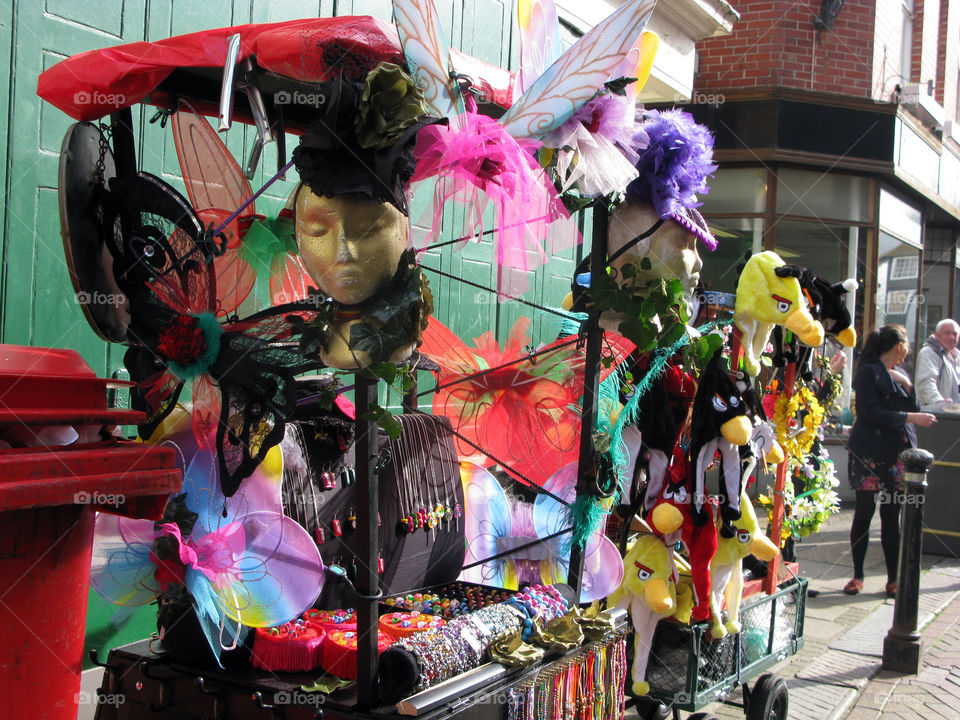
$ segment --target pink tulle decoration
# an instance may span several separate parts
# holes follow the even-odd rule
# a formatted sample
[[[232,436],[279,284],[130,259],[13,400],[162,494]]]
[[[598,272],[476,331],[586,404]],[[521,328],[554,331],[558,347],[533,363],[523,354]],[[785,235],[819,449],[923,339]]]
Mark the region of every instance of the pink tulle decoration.
[[[433,227],[439,229],[444,202],[453,200],[467,206],[466,227],[477,237],[484,231],[484,212],[488,205],[493,205],[499,274],[498,291],[502,297],[512,297],[524,293],[529,287],[528,273],[547,259],[542,244],[547,236],[547,226],[554,220],[569,217],[552,184],[533,156],[540,145],[538,141],[514,138],[492,118],[469,111],[460,116],[460,127],[433,125],[420,130],[414,156],[417,162],[413,183],[437,177],[433,203]]]
[[[635,142],[644,138],[635,138],[635,103],[631,98],[610,94],[601,94],[587,102],[567,121],[544,137],[544,146],[556,149],[556,172],[564,192],[575,184],[585,197],[596,197],[622,191],[639,175],[635,165],[639,158],[633,148],[646,146]]]

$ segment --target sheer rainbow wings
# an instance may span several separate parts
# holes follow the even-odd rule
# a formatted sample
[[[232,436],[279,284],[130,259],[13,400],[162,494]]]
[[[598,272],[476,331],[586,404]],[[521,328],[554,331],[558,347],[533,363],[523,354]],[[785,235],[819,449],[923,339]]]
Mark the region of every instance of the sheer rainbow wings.
[[[139,606],[151,602],[162,592],[163,586],[155,577],[156,566],[149,559],[157,533],[153,522],[148,520],[134,520],[99,512],[95,522],[95,541],[91,564],[90,583],[99,594],[114,604],[126,606]]]
[[[315,543],[305,530],[279,512],[274,489],[276,468],[268,464],[244,482],[244,491],[228,499],[220,491],[216,455],[210,449],[196,448],[183,479],[187,508],[198,515],[191,534],[181,541],[196,552],[196,561],[187,565],[184,579],[200,610],[218,628],[226,617],[248,626],[263,627],[280,624],[304,612],[320,594],[323,582],[323,565]],[[157,566],[150,556],[156,539],[163,531],[150,520],[134,520],[102,514],[97,518],[97,537],[90,581],[99,593],[116,604],[141,605],[151,601],[165,589],[155,576]],[[193,433],[181,432],[177,437],[189,446]],[[189,457],[193,448],[183,447],[181,457]]]
[[[620,584],[623,576],[623,567],[617,547],[599,529],[588,539],[585,550],[580,602],[589,602],[609,596]],[[532,520],[537,537],[548,537],[568,528],[565,506],[549,495],[539,494],[534,502]],[[571,547],[571,536],[568,532],[549,542],[555,543],[548,563],[540,565],[544,583],[566,582],[569,565],[569,555]],[[543,487],[552,494],[571,504],[576,500],[576,490],[578,463],[573,463],[556,472]]]
[[[460,462],[460,471],[464,494],[464,513],[466,548],[463,571],[460,578],[466,581],[508,588],[511,580],[515,581],[515,574],[507,557],[493,559],[500,551],[498,539],[511,536],[513,526],[510,506],[502,487],[488,471],[470,462]]]
[[[556,8],[552,0],[518,0],[517,5],[518,28],[520,33],[521,57],[520,68],[515,89],[514,102],[529,88],[560,55],[562,49]]]
[[[395,21],[407,63],[431,110],[439,118],[447,118],[459,125],[457,117],[466,110],[459,86],[452,78],[449,56],[449,45],[444,32],[433,0],[394,0],[393,5]]]
[[[619,8],[589,31],[544,72],[499,121],[513,137],[540,137],[561,125],[611,78],[633,47],[653,12],[657,0],[632,0]]]
[[[659,37],[651,31],[644,31],[637,39],[633,47],[626,56],[615,74],[615,77],[632,77],[637,79],[626,87],[626,95],[634,101],[645,85],[649,77],[660,42]]]

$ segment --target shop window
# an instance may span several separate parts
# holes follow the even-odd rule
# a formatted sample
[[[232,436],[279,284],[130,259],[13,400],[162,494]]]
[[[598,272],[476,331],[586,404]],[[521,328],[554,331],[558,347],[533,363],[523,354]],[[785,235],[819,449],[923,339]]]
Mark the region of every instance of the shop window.
[[[917,280],[920,250],[910,244],[902,241],[886,232],[881,231],[879,239],[877,276],[876,311],[876,326],[888,323],[897,323],[906,327],[912,346],[916,346],[918,339],[922,339],[922,335],[919,331],[917,310],[921,297],[917,293]],[[912,272],[899,276],[895,270],[902,268],[914,268]]]
[[[874,215],[874,184],[869,178],[853,175],[796,169],[782,168],[777,173],[778,180],[776,210],[777,214],[795,217],[806,217],[855,222],[872,222]]]
[[[763,219],[758,217],[752,218],[713,218],[707,217],[707,221],[712,231],[716,234],[718,241],[718,248],[711,252],[701,245],[699,250],[703,265],[701,272],[701,281],[705,289],[723,292],[735,292],[738,279],[737,265],[743,262],[746,253],[762,250]]]
[[[819,222],[792,220],[780,220],[775,227],[775,249],[785,262],[797,264],[807,268],[817,275],[833,282],[838,282],[849,276],[848,268],[848,257],[852,245],[856,244],[858,229],[843,225],[829,225]]]

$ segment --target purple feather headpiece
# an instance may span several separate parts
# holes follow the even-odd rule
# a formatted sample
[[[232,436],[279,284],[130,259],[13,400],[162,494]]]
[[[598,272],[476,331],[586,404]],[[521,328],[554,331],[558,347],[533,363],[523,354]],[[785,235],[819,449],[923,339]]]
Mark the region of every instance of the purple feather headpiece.
[[[660,218],[674,220],[696,236],[712,250],[716,248],[717,242],[696,207],[700,205],[697,195],[708,192],[706,180],[718,167],[712,163],[714,138],[707,128],[696,123],[689,113],[675,109],[660,112],[656,110],[643,111],[636,124],[636,135],[648,141],[645,148],[636,148],[640,158],[636,164],[640,176],[626,187],[627,201],[646,201],[651,203]]]

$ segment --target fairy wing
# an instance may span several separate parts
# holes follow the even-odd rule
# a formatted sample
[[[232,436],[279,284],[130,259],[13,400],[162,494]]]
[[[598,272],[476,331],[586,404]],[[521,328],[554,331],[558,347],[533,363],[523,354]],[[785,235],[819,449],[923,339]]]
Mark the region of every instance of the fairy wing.
[[[552,0],[518,0],[517,7],[518,24],[520,35],[521,60],[516,89],[517,97],[532,86],[536,80],[560,55],[562,49],[556,8]]]
[[[652,14],[656,0],[632,0],[619,8],[587,33],[548,68],[507,112],[499,121],[513,137],[540,137],[562,124],[609,80],[632,47]]]
[[[219,226],[254,193],[243,172],[226,146],[207,120],[187,101],[179,100],[178,111],[170,118],[176,149],[188,196],[204,226]],[[226,252],[214,260],[223,312],[229,313],[237,309],[253,288],[256,273],[240,256],[239,251],[246,228],[255,216],[255,208],[252,202],[225,229],[227,240]]]
[[[614,75],[618,77],[632,77],[637,79],[626,87],[626,92],[628,97],[635,100],[639,92],[643,89],[651,71],[659,45],[659,37],[651,31],[644,31],[640,35]]]
[[[448,43],[433,0],[393,0],[394,17],[406,60],[429,108],[439,118],[448,118],[453,121],[466,110],[458,85],[451,77]]]
[[[465,568],[460,577],[464,581],[504,587],[508,577],[507,558],[495,558],[499,551],[498,539],[510,536],[512,531],[512,519],[509,504],[502,488],[493,476],[486,470],[472,463],[460,462],[460,473],[464,491],[464,530],[466,541]]]
[[[250,627],[267,627],[281,624],[298,616],[311,606],[322,590],[324,575],[323,564],[315,542],[306,531],[293,520],[275,512],[263,511],[250,513],[237,521],[240,531],[215,533],[197,539],[198,553],[205,557],[219,559],[212,562],[217,571],[210,589],[220,610],[226,617]]]
[[[240,491],[228,498],[224,496],[220,488],[217,455],[208,447],[186,447],[183,452],[184,456],[192,454],[192,458],[185,472],[182,491],[187,494],[187,507],[198,514],[197,524],[209,533],[252,513],[268,511],[282,513],[281,489],[282,483],[282,455],[278,446],[272,449],[273,457],[268,457],[242,484]],[[189,446],[194,443],[193,433],[187,428],[163,443],[185,444]]]
[[[137,606],[146,604],[154,600],[163,589],[155,577],[156,566],[149,558],[157,535],[153,521],[124,518],[106,513],[98,513],[95,523],[95,537],[91,564],[90,583],[101,596],[118,605]]]

